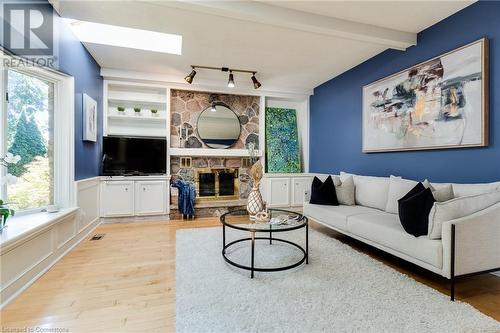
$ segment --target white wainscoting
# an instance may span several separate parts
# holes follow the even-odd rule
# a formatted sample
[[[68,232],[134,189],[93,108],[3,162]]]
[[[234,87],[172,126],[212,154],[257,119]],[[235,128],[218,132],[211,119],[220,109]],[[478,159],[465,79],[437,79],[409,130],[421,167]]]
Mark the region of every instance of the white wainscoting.
[[[75,182],[76,204],[79,208],[70,208],[64,209],[59,213],[52,214],[46,213],[39,213],[10,220],[11,225],[7,228],[1,236],[0,251],[1,270],[0,279],[0,309],[2,308],[27,288],[46,272],[52,266],[90,234],[100,223],[99,210],[99,178],[97,177]]]
[[[78,227],[78,233],[84,229],[89,225],[93,223],[100,218],[100,177],[95,177],[87,179],[78,181],[75,182],[76,186],[76,204],[80,209],[80,217]]]

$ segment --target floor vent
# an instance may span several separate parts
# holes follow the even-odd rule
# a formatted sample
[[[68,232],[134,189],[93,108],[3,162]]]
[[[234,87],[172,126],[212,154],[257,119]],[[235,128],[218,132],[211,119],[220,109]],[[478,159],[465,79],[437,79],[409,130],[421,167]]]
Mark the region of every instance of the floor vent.
[[[100,240],[106,235],[104,234],[95,234],[90,240],[93,241]]]

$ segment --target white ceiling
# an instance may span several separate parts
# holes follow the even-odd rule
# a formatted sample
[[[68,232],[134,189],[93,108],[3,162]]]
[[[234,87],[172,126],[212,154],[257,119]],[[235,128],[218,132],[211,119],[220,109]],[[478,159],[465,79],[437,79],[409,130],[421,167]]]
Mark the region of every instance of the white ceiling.
[[[475,1],[408,1],[404,0],[394,1],[375,1],[370,1],[260,1],[282,7],[326,16],[339,18],[409,32],[417,33],[440,21],[474,2]]]
[[[237,3],[223,2],[210,4],[206,2],[174,1],[61,1],[55,5],[63,17],[161,32],[183,35],[183,48],[181,56],[86,43],[84,44],[102,68],[106,68],[149,73],[166,81],[181,82],[190,71],[190,65],[222,66],[259,71],[257,75],[262,84],[261,90],[307,93],[320,84],[338,75],[390,47],[402,49],[411,45],[416,33],[469,5],[470,1],[423,2],[419,1],[394,2],[380,1],[358,2],[274,1]],[[218,87],[226,86],[227,73],[199,70],[193,84]],[[249,88],[251,83],[249,75],[235,73],[235,80],[238,88]]]

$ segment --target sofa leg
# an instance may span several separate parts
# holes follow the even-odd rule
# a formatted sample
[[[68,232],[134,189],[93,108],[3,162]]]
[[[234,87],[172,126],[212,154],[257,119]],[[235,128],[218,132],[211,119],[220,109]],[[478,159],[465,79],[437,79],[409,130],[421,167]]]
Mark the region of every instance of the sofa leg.
[[[455,301],[455,279],[453,276],[451,279],[450,296],[450,301]]]
[[[450,300],[453,301],[455,300],[455,232],[456,232],[455,228],[455,224],[451,224],[451,255],[450,269],[451,281],[450,296]]]

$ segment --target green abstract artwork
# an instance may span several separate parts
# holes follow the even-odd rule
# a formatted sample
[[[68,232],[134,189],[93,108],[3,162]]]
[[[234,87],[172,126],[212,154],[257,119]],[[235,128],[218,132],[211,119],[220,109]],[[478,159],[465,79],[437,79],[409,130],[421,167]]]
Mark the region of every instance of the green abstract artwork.
[[[266,171],[270,173],[297,173],[301,172],[301,166],[300,151],[298,137],[297,121],[296,110],[283,108],[272,108],[268,107],[266,110],[265,120],[266,126]]]

